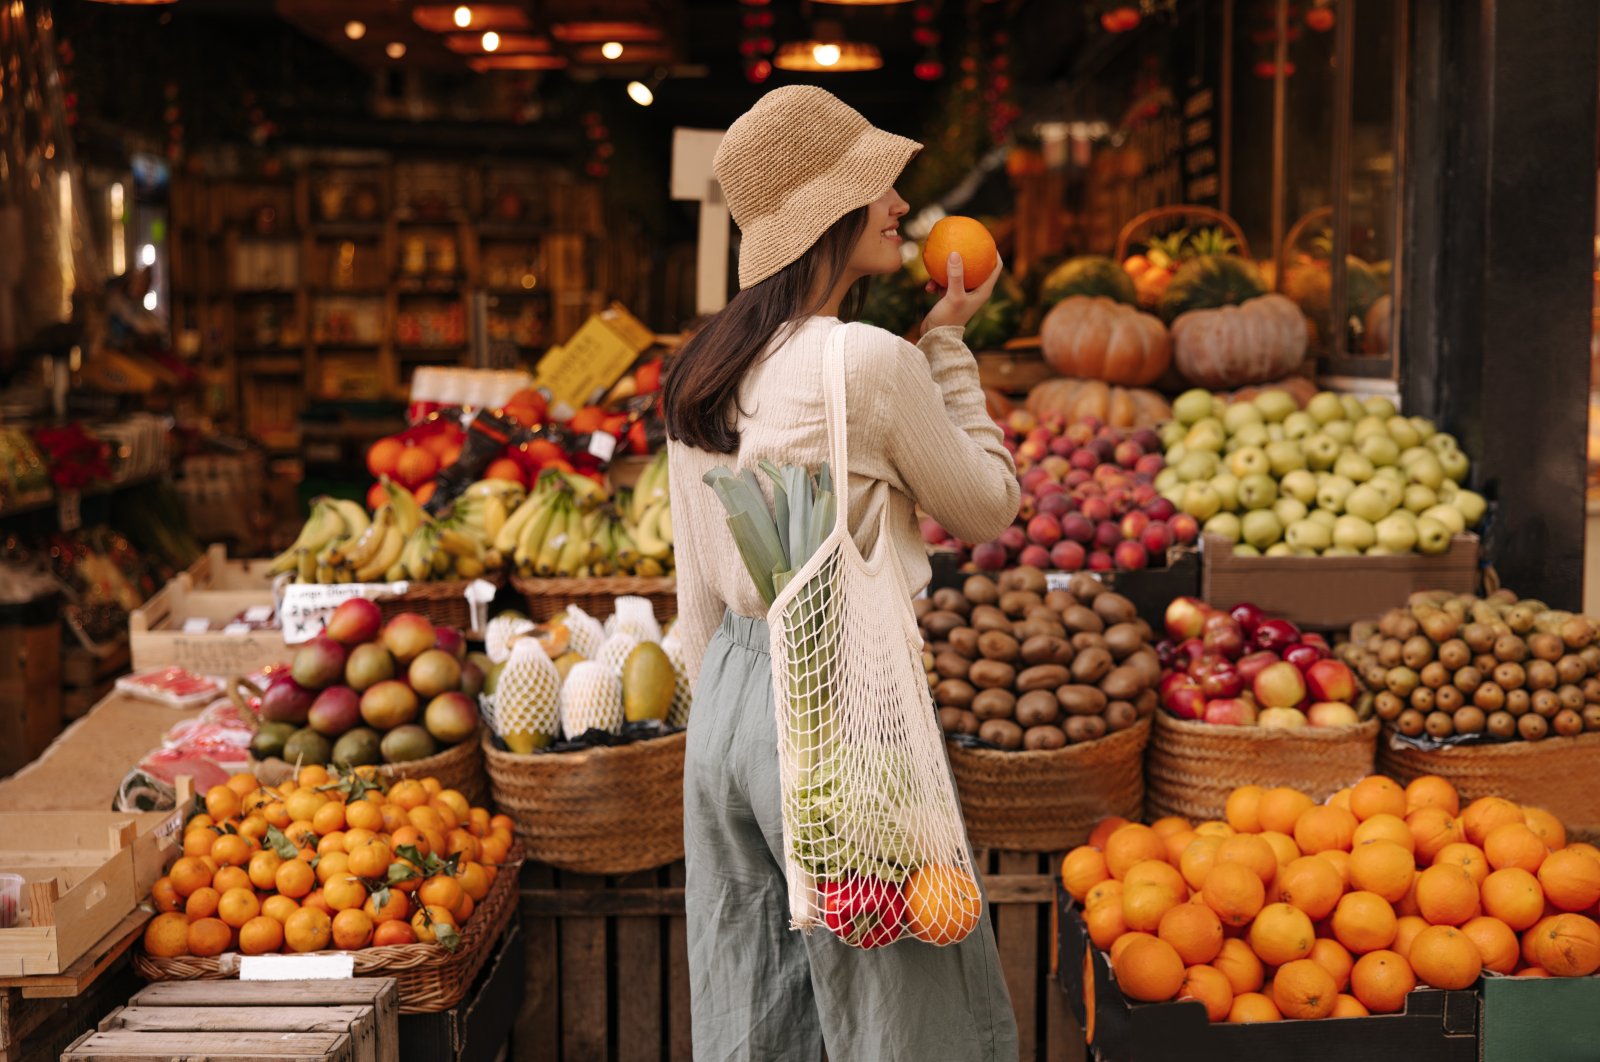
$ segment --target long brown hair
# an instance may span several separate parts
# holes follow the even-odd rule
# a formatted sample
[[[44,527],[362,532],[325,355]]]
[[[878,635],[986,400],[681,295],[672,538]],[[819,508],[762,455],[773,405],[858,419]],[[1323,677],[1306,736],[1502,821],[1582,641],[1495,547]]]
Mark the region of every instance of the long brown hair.
[[[829,228],[803,256],[771,277],[737,293],[723,310],[712,316],[669,362],[663,381],[663,405],[668,437],[689,446],[716,453],[735,453],[740,442],[735,423],[739,389],[747,370],[757,362],[779,331],[818,311],[843,277],[869,214],[865,206],[849,213]],[[865,296],[865,278],[852,286],[840,311],[843,319],[853,318]]]

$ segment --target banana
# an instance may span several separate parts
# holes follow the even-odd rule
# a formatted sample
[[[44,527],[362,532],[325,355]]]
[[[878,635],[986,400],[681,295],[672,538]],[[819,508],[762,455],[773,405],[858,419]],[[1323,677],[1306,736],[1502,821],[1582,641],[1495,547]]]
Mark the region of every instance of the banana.
[[[336,536],[347,534],[345,522],[339,511],[333,508],[325,496],[313,500],[310,515],[293,544],[274,559],[271,569],[273,574],[294,570],[299,563],[298,556],[300,551],[320,552]]]
[[[480,560],[470,557],[458,557],[455,562],[455,572],[461,579],[475,579],[484,574],[485,566]]]
[[[364,583],[375,581],[395,566],[400,557],[405,539],[391,521],[386,521],[383,526],[381,540],[378,547],[364,565],[355,570],[355,581]]]
[[[663,540],[670,544],[674,543],[672,516],[669,499],[663,506],[663,510],[660,520],[658,531]]]
[[[508,518],[506,495],[492,495],[485,500],[484,508],[483,538],[486,542],[493,543],[504,526]]]
[[[389,499],[389,504],[395,512],[396,524],[402,534],[408,537],[416,533],[425,521],[424,514],[414,495],[406,488],[385,478],[382,482]]]
[[[561,476],[571,489],[580,509],[586,513],[593,510],[607,500],[606,492],[596,481],[580,474],[564,472]]]
[[[407,579],[407,572],[404,566],[397,561],[385,571],[383,577],[385,582],[398,582]]]
[[[315,582],[323,584],[329,584],[337,582],[336,573],[330,566],[322,564],[318,564],[316,570],[316,577]]]
[[[438,545],[442,551],[456,557],[470,557],[476,560],[481,559],[482,541],[475,536],[455,528],[441,528],[438,534]]]
[[[535,559],[535,573],[542,578],[549,578],[555,574],[557,563],[568,541],[572,536],[572,523],[577,514],[570,502],[564,498],[546,536],[542,541]]]
[[[562,548],[555,566],[557,574],[564,577],[573,577],[588,555],[589,540],[582,532],[579,522],[574,520],[568,523],[571,530]]]
[[[316,569],[315,554],[308,549],[299,549],[297,553],[295,563],[297,575],[297,581],[304,583],[311,583],[315,581]]]
[[[345,522],[345,536],[352,539],[358,538],[369,527],[370,519],[361,504],[347,499],[333,498],[331,502]]]
[[[347,546],[352,542],[347,536],[338,536],[331,540],[316,556],[318,567],[332,569],[338,566],[337,558],[342,556]]]
[[[666,559],[672,551],[672,544],[660,536],[660,524],[662,515],[666,512],[666,504],[658,503],[646,512],[637,529],[636,541],[641,554],[646,558],[661,561]]]
[[[503,479],[483,479],[470,484],[462,493],[462,498],[485,498],[497,496],[503,498],[509,495],[521,495],[524,489],[518,481]]]
[[[381,507],[368,527],[359,538],[348,542],[335,553],[332,559],[335,566],[344,566],[354,569],[366,568],[383,545],[386,531],[394,526],[394,511],[386,505]]]
[[[430,559],[430,566],[432,573],[435,578],[443,580],[451,573],[454,558],[451,554],[441,549],[436,549]]]
[[[631,513],[635,524],[642,524],[645,514],[653,504],[668,497],[668,468],[666,458],[666,451],[662,451],[646,468],[635,486],[631,503]]]
[[[430,573],[430,556],[434,545],[435,529],[429,525],[421,528],[407,539],[400,561],[409,579],[415,581],[425,581]]]
[[[635,574],[644,578],[658,578],[665,575],[665,569],[659,561],[653,558],[646,557],[641,559],[636,568]]]
[[[542,501],[539,507],[524,522],[513,547],[505,545],[504,529],[494,545],[504,553],[514,549],[513,561],[520,568],[530,565],[538,555],[553,526],[559,510],[560,494],[551,494]]]
[[[537,493],[529,495],[510,515],[493,540],[492,545],[503,553],[510,553],[517,549],[522,540],[524,529],[543,517],[547,528],[555,493]]]
[[[625,526],[619,526],[614,540],[613,551],[613,556],[619,569],[631,572],[640,560],[642,556],[630,530]]]

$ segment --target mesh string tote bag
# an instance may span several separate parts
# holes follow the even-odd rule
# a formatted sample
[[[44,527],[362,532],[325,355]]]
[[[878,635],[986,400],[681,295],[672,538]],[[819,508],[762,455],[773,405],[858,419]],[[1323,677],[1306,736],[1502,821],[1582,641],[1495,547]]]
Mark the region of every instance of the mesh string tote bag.
[[[887,505],[872,556],[863,556],[850,533],[848,513],[848,454],[844,325],[829,336],[823,371],[830,466],[840,472],[832,529],[800,567],[773,571],[774,596],[768,613],[778,744],[786,868],[793,927],[808,932],[821,926],[852,947],[873,948],[911,937],[941,945],[960,941],[977,925],[982,906],[962,819],[921,661],[921,646],[907,580],[889,544]],[[775,483],[776,522],[788,559],[797,559],[798,527],[815,516],[793,486],[810,484],[805,472],[767,467]]]

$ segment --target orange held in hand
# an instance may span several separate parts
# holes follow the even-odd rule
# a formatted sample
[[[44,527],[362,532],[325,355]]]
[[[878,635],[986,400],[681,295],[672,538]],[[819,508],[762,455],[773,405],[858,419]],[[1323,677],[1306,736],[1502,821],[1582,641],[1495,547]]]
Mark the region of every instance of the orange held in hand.
[[[948,287],[947,267],[951,253],[960,254],[965,288],[970,291],[982,285],[998,265],[998,251],[993,237],[981,223],[971,218],[960,216],[949,216],[936,223],[926,238],[923,248],[923,261],[931,280],[941,288]]]

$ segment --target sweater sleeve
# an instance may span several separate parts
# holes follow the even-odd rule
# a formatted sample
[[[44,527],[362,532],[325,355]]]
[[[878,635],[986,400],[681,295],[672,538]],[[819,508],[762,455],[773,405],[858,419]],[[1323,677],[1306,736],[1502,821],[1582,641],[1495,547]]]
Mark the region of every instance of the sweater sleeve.
[[[953,534],[968,542],[986,542],[998,536],[1015,519],[1021,495],[1012,457],[1003,445],[1003,433],[988,415],[974,357],[964,344],[962,328],[949,326],[929,330],[916,347],[879,329],[861,330],[875,349],[862,361],[871,376],[880,446],[916,504]]]
[[[681,549],[676,551],[676,578],[678,617],[674,629],[683,648],[691,688],[697,681],[704,653],[723,616],[725,607],[705,569],[702,549]],[[699,481],[689,466],[681,446],[669,443],[669,495],[675,499],[696,498],[695,491],[708,491]],[[684,519],[679,526],[689,524]]]

